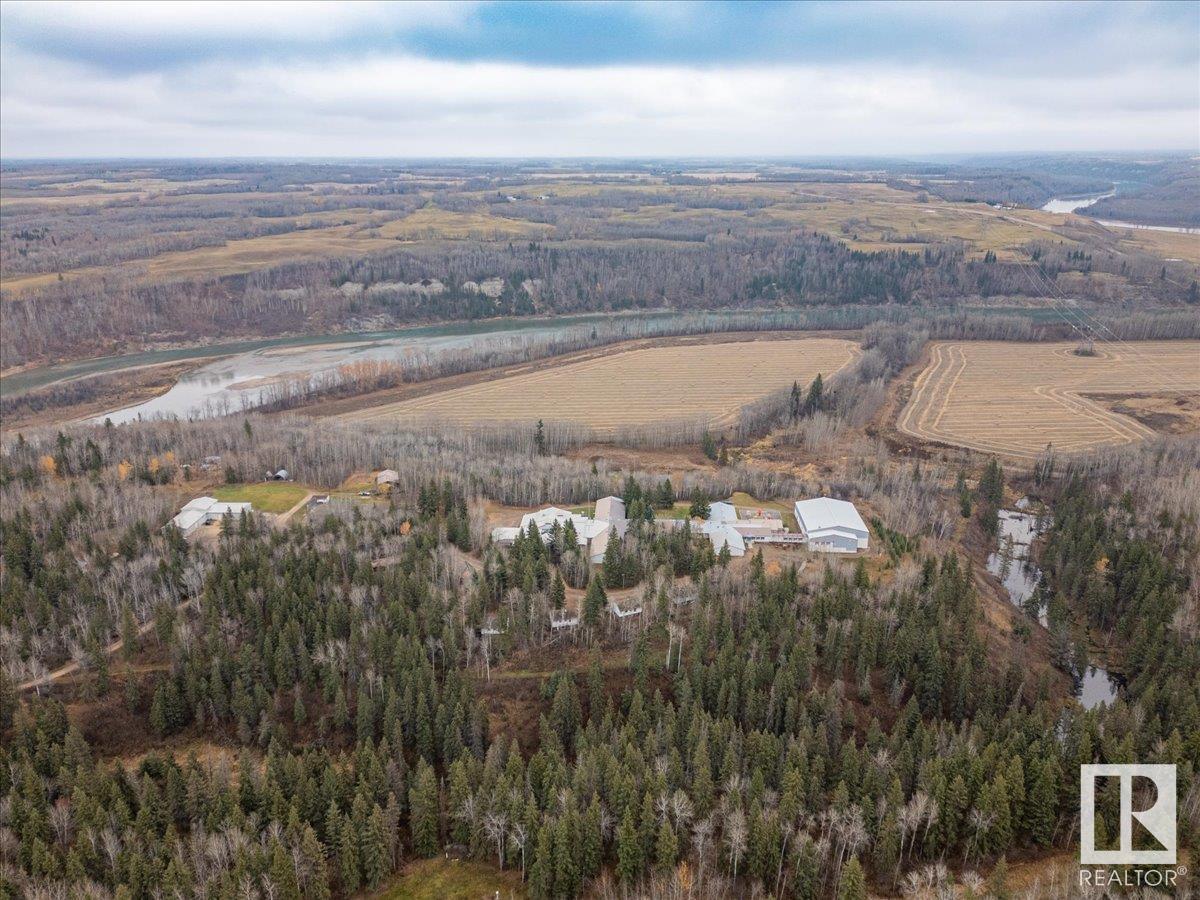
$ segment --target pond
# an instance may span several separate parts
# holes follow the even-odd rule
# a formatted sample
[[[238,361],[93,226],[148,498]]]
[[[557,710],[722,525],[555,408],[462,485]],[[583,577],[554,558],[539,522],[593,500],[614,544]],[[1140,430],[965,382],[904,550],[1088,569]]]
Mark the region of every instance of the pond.
[[[1123,681],[1120,677],[1111,673],[1101,666],[1088,666],[1087,670],[1083,677],[1077,680],[1077,697],[1081,705],[1086,709],[1092,709],[1109,704],[1116,700]]]
[[[1000,579],[1014,605],[1023,608],[1026,601],[1034,592],[1041,578],[1041,572],[1030,560],[1030,549],[1038,533],[1038,517],[1026,511],[1029,500],[1024,499],[1017,505],[1024,508],[1000,510],[999,515],[999,549],[988,556],[986,565],[989,572]],[[1039,621],[1046,626],[1046,608],[1044,603],[1039,610]]]
[[[1029,511],[1031,505],[1027,497],[1016,503],[1017,509],[1004,509],[999,512],[999,549],[987,558],[987,570],[1002,582],[1013,604],[1023,609],[1026,601],[1034,592],[1041,578],[1041,571],[1030,561],[1031,545],[1045,527],[1039,528],[1039,517]],[[1124,679],[1100,666],[1089,665],[1082,676],[1075,675],[1075,695],[1084,709],[1092,709],[1114,702]],[[1038,620],[1043,627],[1047,627],[1047,605],[1043,603],[1039,607]]]

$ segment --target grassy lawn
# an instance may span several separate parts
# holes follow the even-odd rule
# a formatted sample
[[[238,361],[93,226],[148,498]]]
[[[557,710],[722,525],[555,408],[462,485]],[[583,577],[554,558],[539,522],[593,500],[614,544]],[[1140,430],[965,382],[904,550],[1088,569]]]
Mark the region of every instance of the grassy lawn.
[[[669,509],[654,509],[654,517],[658,519],[687,519],[690,508],[690,502],[684,501],[674,503],[673,507]]]
[[[214,489],[213,494],[218,500],[230,502],[250,502],[256,512],[281,513],[287,511],[303,498],[307,492],[307,488],[290,482],[264,482],[260,483],[239,485],[225,485]]]
[[[503,872],[493,866],[473,861],[438,859],[417,861],[405,866],[394,883],[377,894],[377,900],[441,900],[446,897],[455,900],[490,900],[498,893],[502,900],[510,898],[524,898],[526,894],[518,871],[507,870]]]

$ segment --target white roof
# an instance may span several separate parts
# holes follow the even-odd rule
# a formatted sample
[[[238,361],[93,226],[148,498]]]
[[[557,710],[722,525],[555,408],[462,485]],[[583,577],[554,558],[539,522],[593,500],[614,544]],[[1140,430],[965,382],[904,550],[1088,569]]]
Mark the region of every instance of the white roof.
[[[568,510],[551,506],[523,516],[521,520],[521,528],[527,530],[530,521],[534,521],[539,530],[545,527],[551,527],[555,521],[565,524],[565,521],[572,518],[572,513]]]
[[[215,498],[207,496],[201,496],[190,501],[182,507],[182,511],[191,510],[208,510],[219,502]]]
[[[856,534],[864,536],[868,533],[867,527],[854,505],[849,502],[826,497],[819,497],[795,502],[794,508],[798,522],[804,531],[809,532],[833,529],[840,530],[844,529]]]
[[[730,503],[724,501],[711,503],[709,512],[708,521],[713,522],[731,522],[736,521],[737,515],[735,507]]]
[[[195,526],[222,516],[227,513],[238,515],[252,511],[252,504],[248,502],[222,502],[207,496],[202,496],[189,501],[172,520],[172,524],[185,531]]]
[[[393,482],[399,481],[399,473],[393,469],[384,469],[379,472],[375,478],[376,483]]]
[[[581,516],[571,516],[579,540],[584,541],[596,538],[603,534],[608,532],[611,526],[611,522],[591,519]]]
[[[491,533],[493,542],[510,541],[514,541],[521,532],[521,528],[513,527],[500,526],[493,529]]]
[[[527,532],[530,522],[533,522],[544,540],[548,540],[555,521],[563,526],[570,520],[575,530],[578,545],[582,545],[606,532],[610,526],[610,522],[589,518],[558,507],[549,507],[522,516],[521,529]]]
[[[595,518],[599,520],[610,521],[619,519],[623,521],[626,517],[624,501],[620,498],[615,496],[607,496],[597,501],[595,511]]]
[[[606,525],[605,531],[595,537],[590,546],[590,561],[594,563],[602,562],[604,556],[613,533]]]
[[[719,553],[724,546],[728,544],[731,556],[742,556],[745,552],[745,546],[743,538],[730,524],[713,524],[705,529],[715,551]]]
[[[186,531],[207,519],[207,514],[206,510],[200,509],[189,509],[185,508],[172,519],[172,524],[181,530]]]
[[[741,519],[727,524],[743,534],[766,534],[785,531],[781,519],[770,519],[760,518],[758,519]]]

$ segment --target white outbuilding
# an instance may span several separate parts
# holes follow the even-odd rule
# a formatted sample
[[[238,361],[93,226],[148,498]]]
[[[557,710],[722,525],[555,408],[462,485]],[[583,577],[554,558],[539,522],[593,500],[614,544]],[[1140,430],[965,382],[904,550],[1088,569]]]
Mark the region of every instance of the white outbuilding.
[[[252,513],[252,504],[248,502],[222,502],[212,497],[202,496],[189,501],[172,520],[171,524],[178,528],[186,536],[200,527],[220,521],[224,515],[229,514],[236,518],[243,514]]]
[[[742,535],[729,523],[710,521],[703,522],[702,531],[709,539],[715,552],[720,553],[723,548],[729,546],[730,556],[735,558],[745,556],[745,542]]]
[[[826,497],[795,501],[794,508],[797,522],[808,546],[815,551],[853,553],[868,548],[868,528],[853,503]]]

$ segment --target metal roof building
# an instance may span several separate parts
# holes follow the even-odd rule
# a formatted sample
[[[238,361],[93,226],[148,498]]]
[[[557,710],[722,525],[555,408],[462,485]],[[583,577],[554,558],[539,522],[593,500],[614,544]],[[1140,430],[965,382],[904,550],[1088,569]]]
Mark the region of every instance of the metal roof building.
[[[722,522],[714,522],[710,520],[702,524],[702,531],[709,539],[715,552],[720,553],[723,547],[728,546],[731,557],[742,557],[745,553],[745,543],[742,535],[730,524]]]
[[[248,502],[222,502],[212,497],[204,496],[190,500],[170,522],[186,535],[201,526],[217,522],[227,513],[237,517],[244,513],[252,513],[252,504]]]
[[[611,522],[626,519],[625,503],[621,498],[614,496],[607,496],[597,501],[594,518],[598,520]]]
[[[869,533],[866,525],[853,503],[826,497],[795,501],[794,509],[798,525],[810,548],[817,551],[853,553],[868,548]]]
[[[706,521],[717,523],[731,523],[737,521],[737,514],[736,509],[733,504],[725,501],[716,501],[709,504],[709,514]]]

